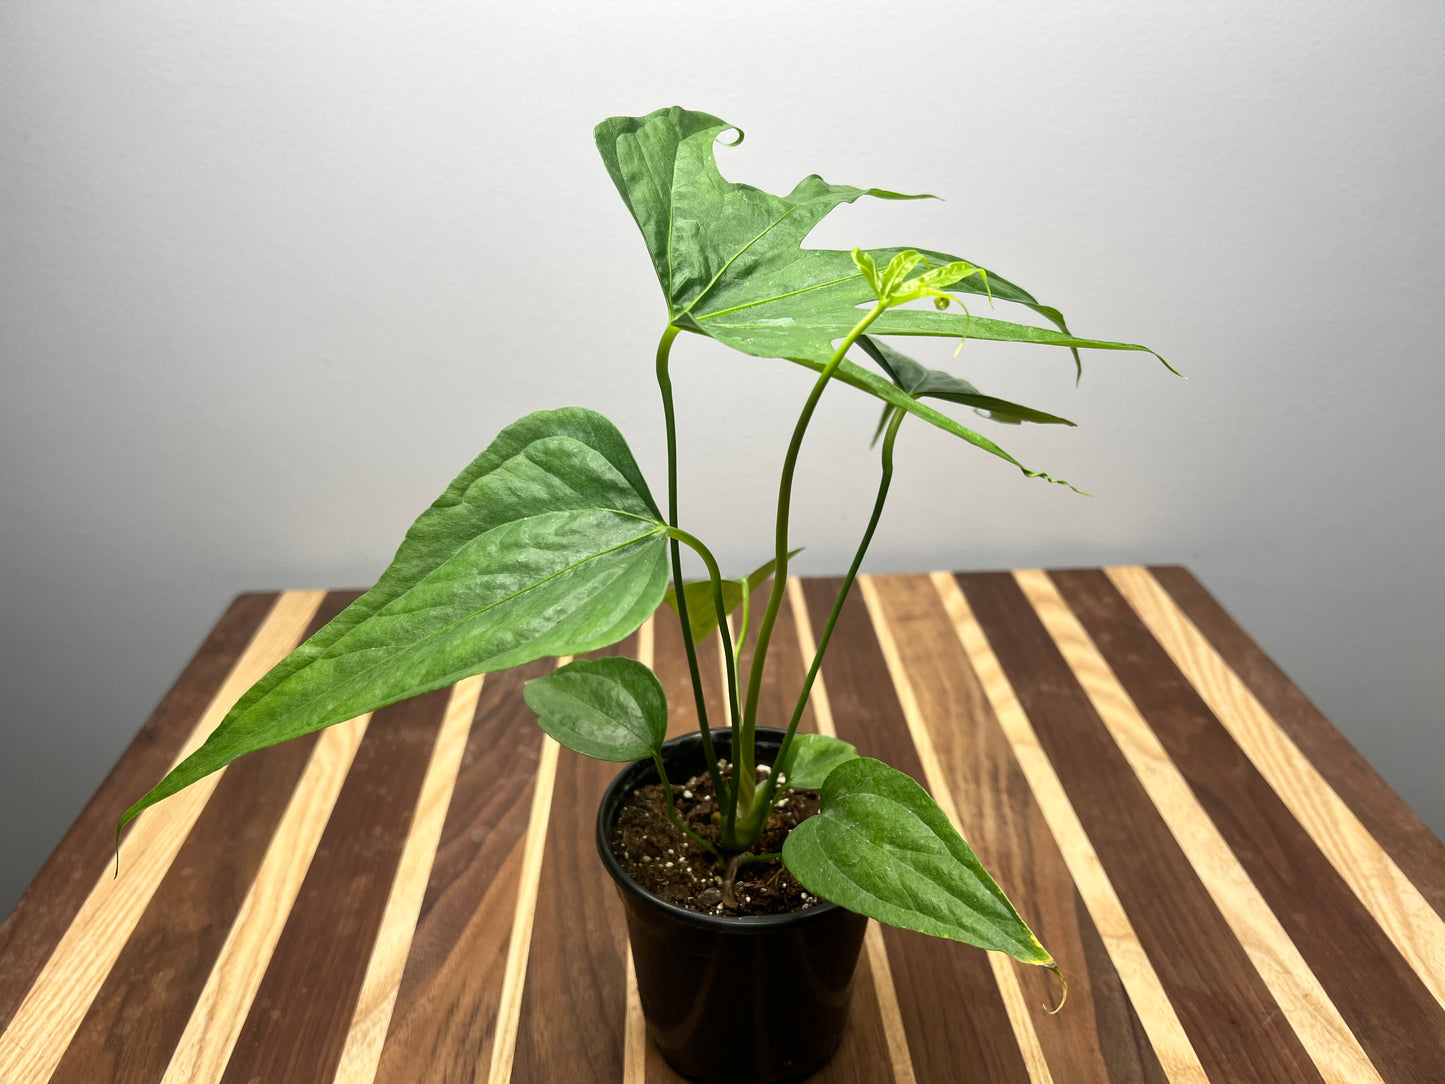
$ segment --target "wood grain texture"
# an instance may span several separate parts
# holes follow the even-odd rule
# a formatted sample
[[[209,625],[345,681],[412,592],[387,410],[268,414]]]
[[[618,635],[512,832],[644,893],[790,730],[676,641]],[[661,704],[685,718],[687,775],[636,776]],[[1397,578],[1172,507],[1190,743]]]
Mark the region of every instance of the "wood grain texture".
[[[890,621],[872,577],[860,576],[856,584],[865,605],[924,774],[922,780],[956,831],[969,838],[954,798],[952,782],[944,769],[904,661]],[[989,953],[987,957],[1030,1080],[1035,1084],[1053,1084],[1053,1078],[1017,976],[1009,959],[1001,953]]]
[[[523,850],[532,808],[543,738],[521,696],[525,681],[549,671],[555,663],[547,660],[488,676],[482,688],[428,882],[375,1079],[380,1084],[467,1082],[484,1079],[491,1065],[494,1036],[523,865]]]
[[[371,1084],[377,1069],[439,840],[485,677],[477,674],[452,687],[377,934],[334,1078],[336,1084]]]
[[[159,884],[221,777],[219,772],[206,777],[136,819],[123,848],[124,875],[114,876],[107,870],[100,874],[0,1039],[0,1080],[48,1080]],[[243,692],[295,646],[322,600],[324,592],[286,592],[277,601],[176,754],[177,763],[201,743]]]
[[[1151,960],[1066,791],[1053,761],[1045,754],[1035,729],[955,576],[936,572],[931,578],[960,643],[1073,878],[1085,906],[1156,1055],[1168,1081],[1206,1084],[1207,1075]]]
[[[387,900],[447,704],[448,690],[438,690],[376,711],[355,754],[346,779],[222,1077],[223,1084],[250,1084],[257,1080],[330,1080],[336,1071]],[[298,989],[308,992],[304,1004],[293,995]]]
[[[119,1084],[160,1080],[208,979],[314,748],[315,735],[243,756],[227,769],[108,975],[52,1078],[53,1084],[88,1084],[100,1078]],[[358,596],[356,592],[330,592],[304,632],[310,636]]]
[[[883,933],[915,1071],[919,1080],[976,1079],[1026,1083],[1030,1079],[985,953],[970,947],[885,927]],[[823,671],[837,736],[854,744],[862,755],[875,756],[923,782],[925,776],[862,600],[851,595],[836,626]],[[812,627],[822,628],[842,581],[829,579],[808,580],[802,587]]]
[[[1385,849],[1438,914],[1445,918],[1445,846],[1339,731],[1265,653],[1187,569],[1176,566],[1150,567],[1153,577],[1266,710]]]
[[[1057,983],[1042,969],[1018,966],[1015,982],[1044,1061],[1055,1080],[1072,1084],[1148,1079],[1163,1076],[1152,1047],[1130,1016],[1132,1012],[1108,955],[1090,956],[1086,946],[1101,942],[1086,909],[1082,909],[1072,876],[962,648],[936,590],[927,576],[869,577],[865,595],[876,626],[887,623],[896,649],[895,685],[906,682],[943,778],[947,780],[966,838],[1018,905],[1047,948],[1055,955],[1070,985],[1066,1010],[1050,1016],[1045,1007],[1057,1000]],[[1100,998],[1122,1007],[1118,1026],[1099,1027]]]
[[[1388,1082],[1418,1079],[1423,1066],[1445,1065],[1445,1015],[1415,974],[1266,781],[1260,775],[1101,571],[1051,572],[1051,579],[1098,647],[1235,856],[1296,945],[1380,1073]]]
[[[367,715],[324,730],[315,742],[305,771],[272,838],[265,857],[245,897],[166,1068],[163,1084],[211,1084],[220,1080],[312,860],[369,721]]]
[[[20,1003],[98,879],[114,859],[114,825],[120,813],[168,770],[193,727],[277,599],[278,593],[249,593],[236,597],[123,754],[0,927],[0,1032],[6,1029]]]
[[[1267,780],[1414,969],[1439,1004],[1445,1007],[1445,922],[1288,735],[1276,725],[1263,706],[1144,568],[1106,569],[1110,579],[1260,773]]]
[[[1325,1080],[1334,1084],[1368,1084],[1381,1079],[1340,1012],[1146,720],[1048,575],[1040,571],[1019,571],[1014,578],[1174,838]]]
[[[1067,793],[1208,1073],[1216,1078],[1288,1082],[1318,1081],[1319,1072],[1181,849],[1010,575],[974,574],[957,579],[1035,730],[1043,753],[1054,763],[1071,765],[1061,777]]]

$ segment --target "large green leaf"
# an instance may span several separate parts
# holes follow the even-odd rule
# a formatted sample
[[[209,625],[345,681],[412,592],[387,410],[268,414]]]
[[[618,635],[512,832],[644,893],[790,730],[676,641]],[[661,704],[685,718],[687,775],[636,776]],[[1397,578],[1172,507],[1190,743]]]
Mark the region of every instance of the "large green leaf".
[[[523,696],[527,704],[538,716],[541,727],[562,745],[590,757],[608,761],[626,762],[646,758],[659,751],[668,731],[666,694],[653,672],[641,662],[629,658],[609,657],[593,660],[578,660],[526,683]]]
[[[718,615],[712,592],[712,580],[691,581],[684,585],[684,594],[688,609],[690,629],[695,643],[702,643],[718,625]],[[722,580],[721,587],[726,613],[732,613],[752,591],[772,577],[777,560],[773,557],[743,578]],[[676,612],[677,606],[675,588],[670,584],[662,600]],[[803,551],[800,547],[789,552],[790,559]]]
[[[786,762],[774,764],[773,770],[782,774],[780,785],[797,789],[820,789],[832,771],[840,765],[857,757],[856,748],[851,744],[823,734],[796,733],[789,747]]]
[[[673,107],[641,117],[613,117],[599,125],[593,135],[608,171],[642,231],[674,325],[707,334],[749,355],[827,362],[834,347],[876,298],[848,251],[801,248],[806,235],[831,211],[864,195],[890,199],[915,198],[880,189],[829,184],[816,175],[805,178],[785,197],[722,178],[712,151],[719,136],[734,127],[714,116]],[[995,319],[973,321],[970,337],[1080,348],[1148,350],[1138,345],[1077,337],[1069,333],[1060,313],[998,275],[964,278],[948,288],[956,292],[981,293],[1025,305],[1057,324],[1057,332]],[[873,326],[873,334],[917,334],[961,337],[965,316],[895,309]],[[881,267],[904,249],[886,248],[868,252]],[[958,263],[958,258],[920,248],[929,262]]]
[[[811,893],[881,922],[1006,953],[1026,963],[1052,967],[1055,963],[937,804],[918,783],[904,773],[872,758],[858,758],[834,767],[822,786],[819,813],[792,830],[783,847],[784,864]]]
[[[666,527],[624,440],[608,420],[589,410],[566,408],[529,414],[503,431],[412,526],[388,569],[371,590],[288,656],[242,697],[204,744],[126,812],[123,822],[155,802],[247,753],[447,685],[474,674],[509,668],[538,658],[584,652],[613,644],[635,630],[658,606],[667,581]]]

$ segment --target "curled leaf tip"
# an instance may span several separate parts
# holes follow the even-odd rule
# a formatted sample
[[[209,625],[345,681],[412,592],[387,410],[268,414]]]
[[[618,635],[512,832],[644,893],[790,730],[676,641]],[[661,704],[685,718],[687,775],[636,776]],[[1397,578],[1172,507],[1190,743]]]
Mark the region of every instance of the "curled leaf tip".
[[[1051,1015],[1056,1015],[1064,1006],[1067,1000],[1068,984],[1056,962],[1052,960],[1043,965],[1053,972],[1060,984],[1060,995],[1058,1003],[1053,1008],[1043,1005],[1045,1011]]]
[[[736,125],[732,125],[719,132],[716,141],[721,145],[727,147],[735,147],[741,144],[745,137],[745,131]],[[736,132],[736,137],[731,140],[724,139],[723,136],[728,131]]]

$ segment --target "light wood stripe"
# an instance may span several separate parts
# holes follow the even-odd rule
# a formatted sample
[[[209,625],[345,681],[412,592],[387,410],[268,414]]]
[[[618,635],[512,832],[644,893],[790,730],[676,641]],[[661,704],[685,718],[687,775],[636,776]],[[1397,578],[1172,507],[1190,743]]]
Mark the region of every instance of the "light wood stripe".
[[[220,779],[219,771],[201,780],[137,817],[124,843],[120,875],[104,869],[0,1039],[0,1080],[41,1084],[49,1080],[101,986]],[[282,594],[198,721],[174,763],[184,760],[203,742],[243,693],[296,646],[324,597],[325,591],[293,591]]]
[[[485,678],[480,674],[457,683],[452,690],[418,799],[407,841],[400,859],[334,1080],[341,1084],[369,1084],[375,1077],[434,860]]]
[[[1169,1081],[1206,1084],[1207,1077],[1189,1039],[1061,783],[994,652],[952,574],[932,573],[932,581],[1040,810],[1056,842]]]
[[[1291,739],[1280,728],[1248,688],[1145,568],[1115,566],[1104,571],[1207,705],[1329,860],[1441,1005],[1445,1007],[1445,922]]]
[[[875,922],[870,921],[864,943],[877,996],[895,1084],[915,1084],[916,1077],[885,942]],[[793,577],[787,581],[787,596],[794,623],[805,675],[818,649],[800,579]],[[809,693],[819,733],[833,738],[837,733],[821,669]]]
[[[210,1084],[221,1079],[286,923],[370,719],[368,714],[326,729],[320,736],[217,959],[169,1063],[162,1084]]]
[[[645,1084],[647,1059],[645,1019],[642,1011],[636,977],[635,965],[629,942],[625,950],[626,972],[626,997],[623,1084]],[[655,625],[656,617],[654,613],[639,630],[637,648],[637,659],[651,669],[655,662]]]
[[[554,739],[544,733],[530,814],[496,1025],[488,1080],[489,1084],[510,1084],[534,919],[560,747]],[[569,656],[556,660],[559,668],[572,660]]]
[[[1019,585],[1227,923],[1325,1079],[1340,1084],[1382,1080],[1334,1004],[1279,921],[1100,652],[1046,573],[1029,569],[1013,573]]]
[[[928,789],[957,831],[967,838],[951,789],[900,654],[884,609],[871,576],[863,575],[857,581],[887,668],[925,774]],[[1021,1056],[1033,1084],[1052,1084],[1053,1080],[1011,960],[1001,953],[989,952],[987,957],[1018,1044]]]

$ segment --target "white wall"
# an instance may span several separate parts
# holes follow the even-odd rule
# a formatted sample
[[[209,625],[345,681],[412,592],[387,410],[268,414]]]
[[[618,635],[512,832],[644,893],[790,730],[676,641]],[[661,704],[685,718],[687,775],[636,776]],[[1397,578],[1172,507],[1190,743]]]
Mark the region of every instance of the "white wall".
[[[129,3],[11,0],[0,7],[0,634],[4,713],[0,720],[0,914],[13,901],[231,595],[243,588],[369,584],[411,519],[501,426],[531,409],[577,402],[613,416],[659,486],[662,430],[649,361],[664,316],[641,242],[594,154],[589,129],[601,117],[680,103],[737,121],[749,139],[719,156],[725,174],[778,190],[813,170],[839,182],[941,192],[948,202],[846,207],[814,235],[823,245],[921,243],[961,251],[1066,309],[1078,332],[1154,344],[1193,378],[1182,383],[1138,355],[1094,355],[1078,390],[1065,354],[971,344],[960,361],[981,386],[1077,418],[1079,430],[998,431],[1016,455],[1100,494],[1094,502],[1033,482],[916,424],[904,431],[896,495],[868,566],[877,571],[1174,561],[1188,563],[1439,832],[1445,829],[1439,477],[1445,460],[1433,425],[1445,392],[1440,337],[1445,7],[1425,2],[1169,5],[1144,1],[877,6],[855,2],[676,4]],[[677,354],[688,522],[738,569],[769,551],[768,491],[808,375],[685,340]],[[871,404],[841,388],[830,393],[808,444],[795,530],[805,573],[842,569],[867,501],[839,499],[851,471],[870,472]]]

